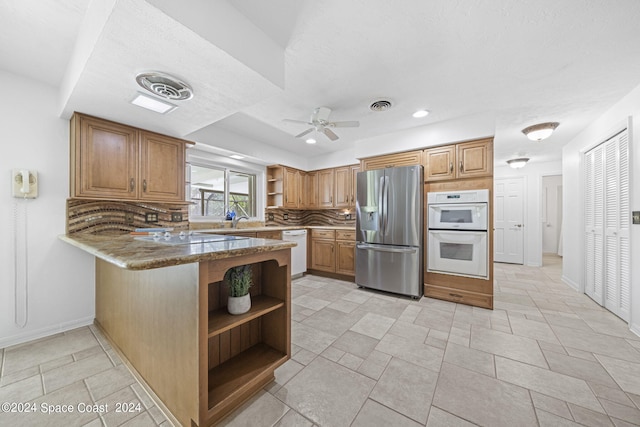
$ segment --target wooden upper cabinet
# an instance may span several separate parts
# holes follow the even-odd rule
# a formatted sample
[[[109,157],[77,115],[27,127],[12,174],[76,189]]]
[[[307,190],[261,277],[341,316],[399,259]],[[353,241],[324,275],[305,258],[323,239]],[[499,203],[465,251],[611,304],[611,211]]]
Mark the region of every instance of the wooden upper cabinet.
[[[185,149],[188,142],[82,114],[75,113],[71,120],[71,169],[70,192],[71,197],[105,199],[159,201],[184,203],[185,175]]]
[[[314,171],[315,172],[307,172],[305,176],[305,194],[302,196],[306,203],[306,208],[310,209],[318,207],[318,173]]]
[[[297,170],[284,167],[284,200],[283,207],[288,208],[298,208],[298,201],[299,193],[298,188],[299,180]]]
[[[452,145],[427,149],[424,151],[425,167],[425,180],[429,181],[451,179],[455,178],[456,174],[456,153],[455,146]]]
[[[185,183],[184,179],[185,175],[185,151],[184,142],[176,139],[153,133],[142,131],[140,135],[141,160],[140,164],[141,176],[141,185],[140,200],[151,200],[184,201]]]
[[[411,151],[366,158],[362,159],[360,166],[363,171],[379,169],[391,167],[405,166],[422,165],[422,150]]]
[[[342,167],[334,169],[334,202],[333,206],[337,208],[345,208],[350,206],[351,190],[351,171],[349,166]]]
[[[84,197],[130,199],[137,199],[137,190],[138,132],[130,127],[85,116],[74,115],[71,122],[71,182],[71,197]]]
[[[333,207],[334,187],[334,169],[327,169],[323,170],[317,171],[318,177],[318,207],[323,208],[329,207],[329,208]]]
[[[351,177],[350,192],[350,206],[355,207],[357,195],[357,173],[361,171],[360,165],[352,165],[350,168]]]
[[[463,178],[471,178],[488,176],[492,176],[493,172],[493,140],[491,138],[480,140],[467,142],[431,148],[424,150],[425,172],[425,181],[436,181]]]
[[[491,138],[486,140],[482,140],[456,144],[458,165],[457,177],[462,178],[485,176],[491,176],[493,173],[493,144]]]

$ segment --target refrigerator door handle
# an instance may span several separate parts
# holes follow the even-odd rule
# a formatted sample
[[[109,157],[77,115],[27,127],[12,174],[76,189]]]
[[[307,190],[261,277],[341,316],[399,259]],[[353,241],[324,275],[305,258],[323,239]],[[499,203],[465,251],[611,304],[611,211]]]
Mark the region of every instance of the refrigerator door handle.
[[[358,244],[355,246],[359,249],[370,250],[382,252],[399,253],[415,253],[417,250],[417,248],[411,247],[391,247],[383,245],[365,244]]]
[[[386,236],[388,224],[388,211],[389,189],[389,177],[385,175],[384,180],[385,185],[384,186],[384,211],[383,213],[384,217],[383,222],[384,220],[384,233]]]
[[[379,231],[383,236],[384,232],[383,226],[384,208],[384,188],[385,184],[384,177],[383,175],[380,179],[380,189],[378,195],[378,225]]]

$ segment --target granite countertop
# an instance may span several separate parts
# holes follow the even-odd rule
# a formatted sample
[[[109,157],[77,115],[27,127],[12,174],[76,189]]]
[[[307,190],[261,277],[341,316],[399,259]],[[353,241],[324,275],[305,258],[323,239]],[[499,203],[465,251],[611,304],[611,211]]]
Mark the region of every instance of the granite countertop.
[[[76,234],[59,236],[60,239],[119,267],[132,270],[143,270],[197,262],[206,261],[273,251],[294,247],[295,243],[287,241],[257,238],[248,238],[239,240],[177,245],[168,245],[161,243],[140,240],[130,235],[103,235],[76,233]]]

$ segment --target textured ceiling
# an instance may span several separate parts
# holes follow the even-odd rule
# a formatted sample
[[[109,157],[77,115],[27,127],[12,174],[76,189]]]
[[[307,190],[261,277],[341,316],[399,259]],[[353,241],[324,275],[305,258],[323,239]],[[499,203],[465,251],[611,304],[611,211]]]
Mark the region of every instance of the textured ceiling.
[[[451,142],[450,135],[477,137],[495,135],[496,164],[514,156],[526,155],[536,162],[561,158],[561,146],[640,83],[640,4],[637,0],[599,1],[575,0],[514,1],[510,0],[410,0],[399,2],[376,0],[269,1],[249,0],[171,2],[167,0],[61,0],[44,4],[35,0],[5,0],[0,3],[0,68],[61,87],[61,116],[77,110],[174,135],[192,137],[211,145],[249,154],[256,148],[234,144],[218,135],[237,134],[260,143],[263,152],[288,153],[308,159],[342,151],[366,156],[373,141],[388,140],[388,152],[407,147],[392,143],[412,131],[411,138],[426,145]],[[156,69],[178,75],[194,87],[195,97],[170,114],[160,116],[127,104],[137,89],[133,79],[137,71]],[[315,147],[293,137],[307,127],[281,121],[285,118],[307,120],[314,107],[330,106],[333,120],[360,120],[361,127],[334,130],[341,138],[334,143],[320,137]],[[532,144],[519,132],[523,127],[545,121],[558,121],[562,124],[550,139]],[[394,107],[386,112],[372,112],[367,106],[378,97],[392,100]],[[423,119],[413,119],[410,114],[420,107],[432,112]],[[261,158],[272,163],[278,158]]]

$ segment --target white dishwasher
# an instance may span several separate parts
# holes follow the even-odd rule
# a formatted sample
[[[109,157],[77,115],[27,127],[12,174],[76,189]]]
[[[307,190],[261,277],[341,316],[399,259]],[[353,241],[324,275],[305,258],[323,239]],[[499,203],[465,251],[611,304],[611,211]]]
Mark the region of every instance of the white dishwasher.
[[[307,258],[307,229],[298,229],[296,230],[284,230],[282,233],[282,240],[295,242],[298,246],[291,248],[291,273],[292,277],[301,275],[306,272],[307,268],[306,264]]]

